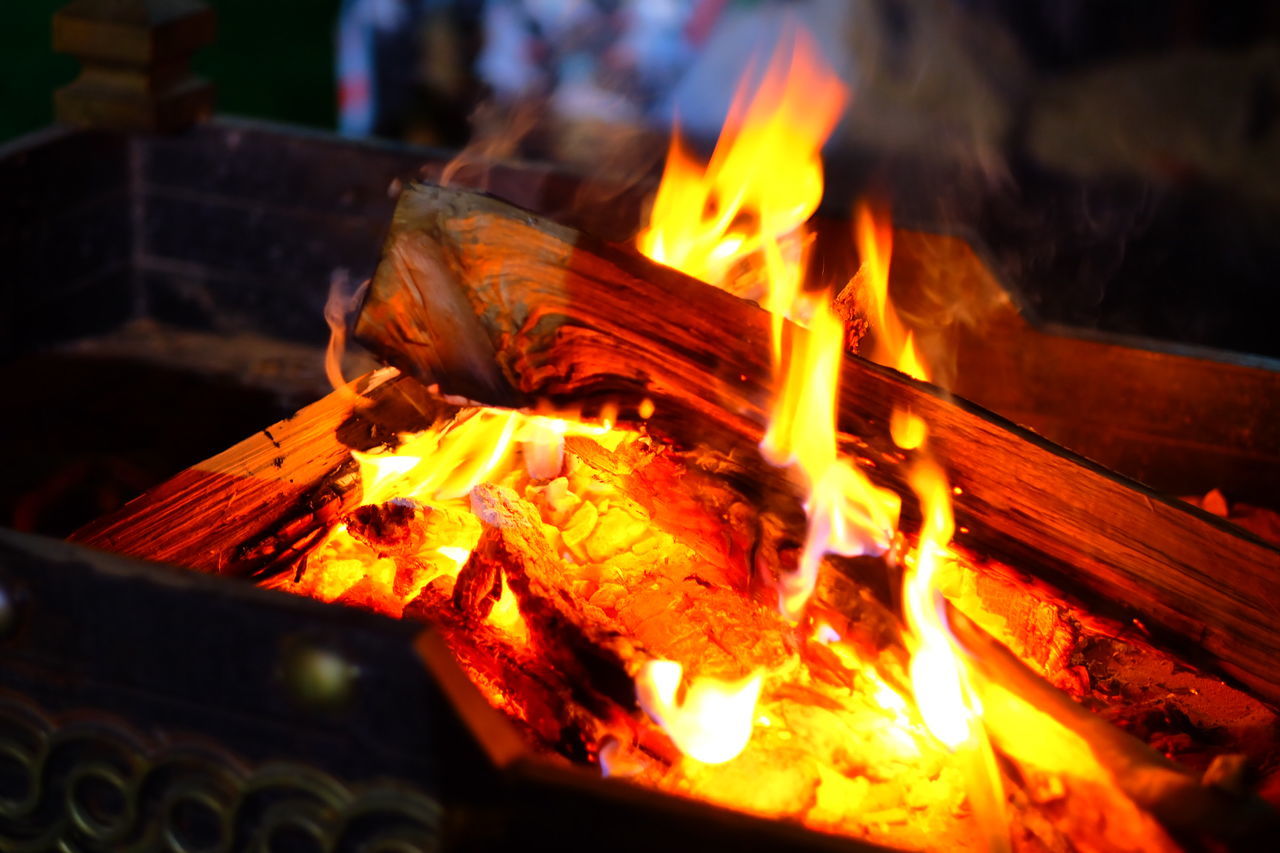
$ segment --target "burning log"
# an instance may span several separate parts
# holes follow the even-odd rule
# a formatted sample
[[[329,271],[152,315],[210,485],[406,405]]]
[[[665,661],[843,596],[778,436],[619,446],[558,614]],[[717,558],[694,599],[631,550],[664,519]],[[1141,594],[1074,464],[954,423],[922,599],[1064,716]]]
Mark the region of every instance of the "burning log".
[[[333,425],[348,415],[351,406],[345,398],[328,396],[243,442],[195,466],[136,499],[117,512],[78,530],[71,539],[103,549],[212,572],[222,572],[233,561],[225,546],[229,542],[243,543],[240,555],[254,568],[275,563],[285,555],[296,555],[297,545],[324,531],[348,506],[353,506],[358,486],[348,448],[337,439]],[[377,385],[363,380],[361,388],[373,392]]]
[[[266,576],[292,567],[323,539],[328,528],[358,504],[361,484],[350,455],[352,448],[365,449],[393,441],[397,433],[448,414],[453,408],[429,394],[416,382],[397,377],[394,371],[379,371],[354,381],[345,392],[332,394],[230,448],[190,468],[110,514],[73,533],[72,541],[119,553],[213,573]],[[352,412],[352,390],[368,396],[371,404],[357,412]]]
[[[355,329],[359,338],[394,364],[447,391],[501,405],[618,403],[623,417],[635,418],[652,406],[651,426],[689,446],[704,444],[735,454],[738,462],[778,494],[792,491],[783,476],[750,458],[764,431],[774,379],[769,361],[771,316],[754,305],[637,255],[486,196],[419,185],[404,192],[384,254]],[[1271,615],[1280,604],[1280,551],[1221,522],[1106,471],[966,402],[853,356],[843,365],[838,417],[844,449],[868,462],[873,480],[907,494],[904,455],[890,442],[886,427],[895,408],[913,412],[930,424],[932,450],[946,462],[957,487],[956,522],[968,530],[961,543],[1028,570],[1140,622],[1159,639],[1237,679],[1271,700],[1280,699],[1280,640]],[[793,338],[806,332],[788,325],[784,335]]]

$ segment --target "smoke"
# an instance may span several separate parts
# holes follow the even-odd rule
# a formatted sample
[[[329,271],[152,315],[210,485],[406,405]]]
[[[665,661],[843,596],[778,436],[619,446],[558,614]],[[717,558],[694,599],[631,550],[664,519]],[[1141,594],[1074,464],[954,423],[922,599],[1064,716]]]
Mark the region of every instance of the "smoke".
[[[437,183],[446,186],[456,185],[483,191],[489,191],[490,174],[494,164],[517,159],[521,153],[521,145],[539,126],[545,114],[545,101],[530,99],[504,103],[491,99],[478,104],[470,118],[472,133],[469,143],[446,164],[435,178]]]
[[[354,408],[366,407],[371,402],[354,391],[345,379],[343,365],[344,357],[347,353],[347,342],[350,324],[357,316],[369,284],[368,280],[353,289],[351,285],[349,271],[340,267],[331,274],[329,291],[324,310],[324,317],[330,331],[330,335],[325,357],[325,367],[326,375],[335,392],[347,399]]]

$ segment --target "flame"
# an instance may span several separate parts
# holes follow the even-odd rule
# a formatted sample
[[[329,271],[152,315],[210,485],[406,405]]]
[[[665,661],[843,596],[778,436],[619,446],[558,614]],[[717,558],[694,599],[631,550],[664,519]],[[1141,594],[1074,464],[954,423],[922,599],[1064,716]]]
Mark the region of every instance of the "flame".
[[[323,315],[330,332],[324,362],[326,376],[334,390],[355,409],[364,408],[371,404],[370,400],[355,391],[348,383],[343,374],[343,359],[347,349],[348,321],[359,310],[371,281],[366,280],[349,293],[349,275],[346,269],[338,269],[331,274],[329,291],[323,311]]]
[[[962,759],[973,810],[991,851],[1009,849],[999,773],[982,718],[982,708],[964,653],[950,630],[943,598],[936,581],[954,531],[949,485],[943,472],[928,459],[911,471],[910,484],[920,500],[923,522],[913,561],[909,559],[904,577],[904,612],[913,647],[909,670],[911,685],[918,709],[929,731]]]
[[[845,90],[822,64],[810,39],[797,36],[788,60],[776,54],[751,101],[741,89],[709,164],[702,169],[675,136],[648,226],[637,240],[645,255],[740,295],[756,299],[771,312],[774,364],[779,387],[760,452],[771,464],[790,467],[807,492],[808,529],[797,569],[778,578],[779,606],[785,617],[798,622],[814,590],[825,554],[881,554],[889,548],[899,521],[900,497],[873,485],[864,472],[839,453],[836,405],[845,338],[844,328],[826,297],[804,296],[807,237],[805,225],[822,196],[821,147],[844,106]],[[945,475],[929,462],[916,469],[911,481],[926,515],[919,543],[904,577],[904,605],[913,651],[909,670],[912,692],[927,729],[963,763],[974,809],[991,849],[1007,848],[997,773],[967,666],[948,627],[935,576],[954,530]],[[748,743],[759,679],[734,686],[694,683],[680,706],[675,703],[683,669],[671,661],[649,661],[636,677],[641,705],[685,753],[703,761],[728,761]],[[889,219],[862,202],[855,214],[855,239],[861,260],[858,278],[876,338],[874,359],[920,381],[931,378],[924,360],[888,297],[892,234]],[[929,434],[923,418],[900,408],[891,415],[890,434],[902,449],[922,449]],[[878,703],[901,718],[907,706],[905,699],[872,671]],[[786,327],[787,318],[806,325],[807,330]]]
[[[982,718],[982,710],[965,656],[951,632],[937,578],[955,530],[948,483],[942,471],[927,457],[911,472],[910,483],[921,504],[923,522],[917,547],[908,560],[903,580],[903,607],[912,647],[909,674],[916,705],[930,733],[962,759],[974,810],[991,850],[1008,849],[998,771]],[[861,262],[857,276],[875,338],[872,358],[913,378],[928,382],[931,373],[888,296],[888,287],[893,232],[888,217],[875,212],[869,204],[861,201],[855,209],[855,237]],[[909,409],[897,408],[891,414],[890,435],[900,448],[912,450],[923,448],[929,434],[925,421]]]
[[[946,548],[955,529],[949,498],[949,487],[941,470],[926,462],[914,469],[910,481],[921,502],[924,519],[915,556],[904,575],[904,608],[907,624],[917,644],[910,665],[911,682],[922,716],[931,732],[953,750],[973,738],[975,710],[966,699],[964,664],[956,652],[945,614],[945,603],[936,586],[936,579]]]
[[[476,485],[486,479],[506,456],[517,425],[518,412],[492,409],[478,409],[463,415],[443,427],[400,436],[400,445],[393,451],[381,453],[351,452],[359,464],[365,504],[381,503],[394,497],[430,500],[447,500],[465,496]]]
[[[855,205],[854,235],[861,263],[855,278],[874,334],[874,346],[870,357],[878,363],[890,366],[915,379],[929,381],[931,372],[916,346],[913,332],[906,329],[893,305],[888,293],[889,275],[893,238],[891,221],[885,213],[875,211],[870,203],[864,200]],[[910,450],[921,447],[927,436],[927,425],[919,416],[905,409],[895,409],[891,415],[890,430],[892,438],[900,448]]]
[[[401,434],[396,449],[378,452],[351,451],[359,464],[363,491],[362,504],[380,503],[395,498],[443,501],[465,497],[478,483],[491,481],[506,473],[515,462],[514,449],[519,446],[530,477],[547,480],[558,475],[563,462],[563,439],[570,435],[591,436],[609,449],[615,449],[619,443],[639,437],[635,431],[614,428],[609,412],[604,423],[597,424],[553,416],[527,414],[511,410],[480,408],[465,411],[452,421],[422,432]]]
[[[714,152],[705,167],[698,165],[675,132],[647,227],[638,236],[639,249],[648,257],[738,294],[758,299],[773,313],[775,356],[780,350],[783,318],[787,316],[803,281],[803,257],[808,238],[804,226],[821,201],[823,186],[821,148],[836,124],[848,96],[845,87],[825,63],[811,34],[794,28],[790,41],[782,39],[758,86],[740,85]]]
[[[684,754],[706,764],[722,764],[738,756],[750,740],[755,712],[763,681],[761,673],[756,673],[735,683],[709,678],[691,679],[681,702],[677,698],[683,678],[683,667],[679,662],[664,660],[648,660],[642,664],[636,678],[638,702],[651,719],[658,723]]]
[[[913,450],[922,447],[928,435],[928,428],[924,420],[907,409],[895,408],[891,414],[890,421],[890,433],[893,440],[898,447],[907,450]]]
[[[514,595],[510,589],[504,576],[501,581],[501,593],[499,599],[494,605],[487,618],[490,623],[503,629],[518,639],[526,640],[530,637],[527,625],[520,611]]]
[[[913,333],[906,329],[889,297],[888,288],[893,235],[890,219],[885,213],[875,211],[866,200],[857,203],[855,210],[854,236],[861,264],[854,280],[858,282],[870,325],[874,332],[876,342],[870,358],[881,364],[892,367],[913,378],[924,381],[930,380],[930,372],[916,346]]]
[[[780,610],[791,620],[798,620],[814,588],[823,556],[829,552],[849,556],[883,553],[890,545],[897,522],[901,501],[895,493],[875,487],[861,470],[837,451],[836,404],[845,329],[826,299],[817,300],[812,311],[808,332],[792,335],[785,359],[786,373],[760,451],[773,465],[792,466],[809,492],[805,507],[809,522],[804,547],[796,570],[779,578]]]
[[[469,558],[471,553],[470,549],[453,546],[444,546],[436,548],[437,552],[445,556],[456,564],[460,568],[466,563]]]
[[[899,499],[892,493],[874,487],[860,470],[837,454],[835,406],[844,338],[843,327],[826,298],[812,299],[801,294],[806,265],[807,223],[823,195],[821,148],[838,119],[848,95],[843,84],[823,61],[813,38],[798,29],[789,45],[775,54],[754,94],[742,86],[709,163],[703,169],[693,160],[675,134],[648,225],[637,238],[640,250],[650,257],[733,292],[758,298],[772,314],[774,359],[782,382],[761,450],[773,465],[792,466],[808,492],[809,529],[798,569],[779,579],[780,608],[790,619],[798,619],[815,586],[820,562],[826,553],[853,555],[882,553],[888,546],[897,522]],[[809,314],[809,332],[790,335],[790,349],[784,353],[784,318],[800,319]]]
[[[559,475],[564,463],[564,437],[569,428],[569,422],[559,418],[545,417],[534,419],[530,422],[520,443],[528,472],[534,479],[550,479]]]

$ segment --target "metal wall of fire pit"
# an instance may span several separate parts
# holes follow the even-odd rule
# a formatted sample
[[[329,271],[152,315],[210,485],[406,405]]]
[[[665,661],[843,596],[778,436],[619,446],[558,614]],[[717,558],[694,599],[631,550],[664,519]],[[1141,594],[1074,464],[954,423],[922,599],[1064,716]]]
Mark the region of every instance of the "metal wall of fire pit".
[[[433,633],[416,624],[265,590],[246,583],[128,559],[53,540],[0,531],[0,849],[16,853],[70,849],[93,851],[396,851],[529,849],[552,843],[565,850],[612,849],[865,850],[882,849],[666,796],[528,753],[511,727],[476,691]]]
[[[351,142],[329,135],[226,118],[171,136],[124,135],[99,131],[51,129],[0,148],[0,256],[5,262],[2,292],[8,311],[0,315],[0,360],[63,340],[101,333],[130,318],[144,316],[181,326],[227,333],[251,331],[289,340],[324,343],[328,332],[322,316],[330,278],[342,270],[358,283],[372,273],[398,192],[405,181],[439,173],[452,154],[413,147]],[[618,205],[613,198],[587,205],[576,195],[581,182],[551,166],[510,162],[485,167],[485,185],[504,198],[622,238],[634,218],[642,188]]]

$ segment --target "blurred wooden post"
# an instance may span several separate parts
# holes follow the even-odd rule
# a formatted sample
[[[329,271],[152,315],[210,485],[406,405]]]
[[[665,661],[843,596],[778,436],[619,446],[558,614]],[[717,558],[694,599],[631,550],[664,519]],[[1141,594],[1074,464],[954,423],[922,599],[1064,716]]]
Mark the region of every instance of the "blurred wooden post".
[[[81,75],[55,93],[56,120],[67,124],[130,131],[170,132],[180,130],[212,114],[214,86],[190,72],[190,59],[196,50],[213,42],[216,20],[213,10],[200,0],[73,0],[53,16],[53,50],[71,55],[82,61]]]

